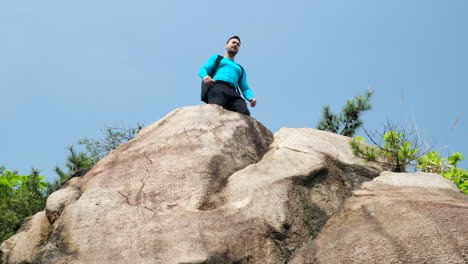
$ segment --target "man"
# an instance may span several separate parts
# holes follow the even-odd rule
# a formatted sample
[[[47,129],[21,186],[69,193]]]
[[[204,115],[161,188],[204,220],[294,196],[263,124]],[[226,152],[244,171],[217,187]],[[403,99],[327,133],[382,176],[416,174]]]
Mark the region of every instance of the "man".
[[[241,66],[234,62],[235,57],[239,51],[241,43],[239,36],[230,37],[225,45],[226,51],[217,68],[213,77],[208,75],[214,66],[218,55],[212,55],[209,59],[199,70],[199,75],[203,80],[204,84],[210,87],[208,94],[208,104],[217,104],[228,110],[251,116],[245,101],[241,96],[237,89],[239,87],[243,95],[250,103],[251,108],[256,106],[256,100],[253,96],[247,81],[245,72]]]

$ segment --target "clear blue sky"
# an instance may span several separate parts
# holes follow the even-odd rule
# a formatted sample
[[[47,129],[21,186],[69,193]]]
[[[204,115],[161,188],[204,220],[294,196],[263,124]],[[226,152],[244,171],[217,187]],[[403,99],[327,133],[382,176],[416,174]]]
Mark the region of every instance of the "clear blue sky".
[[[259,105],[251,111],[253,116],[273,132],[282,127],[315,127],[321,115],[323,105],[330,104],[333,111],[338,113],[346,101],[370,88],[374,90],[373,109],[364,115],[365,126],[370,130],[381,130],[388,119],[401,124],[407,129],[416,125],[421,138],[435,144],[435,149],[442,149],[443,156],[458,151],[468,157],[468,112],[466,106],[468,88],[468,0],[398,0],[388,1],[374,0],[230,1],[140,1],[100,0],[63,1],[53,0],[34,1],[16,0],[0,2],[0,87],[2,103],[0,115],[0,164],[24,174],[29,173],[31,168],[39,168],[48,179],[56,178],[52,169],[57,165],[64,166],[68,146],[85,137],[97,138],[105,127],[124,125],[131,128],[138,123],[150,125],[176,108],[199,104],[200,82],[197,71],[210,55],[223,53],[225,40],[233,35],[239,35],[243,43],[236,60],[246,69],[248,80]],[[466,160],[461,166],[468,168]]]

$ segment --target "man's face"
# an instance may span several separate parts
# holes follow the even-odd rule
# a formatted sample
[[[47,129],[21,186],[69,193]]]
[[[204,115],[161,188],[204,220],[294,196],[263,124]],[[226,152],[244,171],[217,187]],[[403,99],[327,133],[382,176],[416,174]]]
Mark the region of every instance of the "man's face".
[[[236,55],[238,52],[240,48],[240,43],[238,39],[234,38],[232,40],[231,38],[227,44],[226,43],[226,48],[227,52],[233,55]]]

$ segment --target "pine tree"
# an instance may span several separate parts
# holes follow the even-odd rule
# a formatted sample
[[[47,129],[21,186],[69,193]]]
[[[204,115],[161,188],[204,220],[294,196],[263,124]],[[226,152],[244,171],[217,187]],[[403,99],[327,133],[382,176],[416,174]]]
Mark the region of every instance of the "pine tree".
[[[77,153],[74,149],[72,144],[68,149],[70,153],[67,158],[66,167],[68,168],[68,172],[63,171],[59,166],[55,166],[55,172],[61,177],[54,182],[49,184],[48,189],[48,195],[55,191],[66,181],[71,178],[73,174],[80,170],[88,169],[92,167],[95,163],[93,159],[89,157],[86,153],[82,152]]]
[[[364,96],[356,96],[353,100],[348,100],[346,104],[343,108],[341,113],[337,114],[330,112],[330,105],[325,105],[323,108],[322,118],[317,125],[317,129],[327,131],[346,136],[351,137],[355,134],[358,129],[362,127],[363,123],[360,118],[363,112],[367,111],[371,109],[370,97],[372,96],[373,92],[369,88]]]

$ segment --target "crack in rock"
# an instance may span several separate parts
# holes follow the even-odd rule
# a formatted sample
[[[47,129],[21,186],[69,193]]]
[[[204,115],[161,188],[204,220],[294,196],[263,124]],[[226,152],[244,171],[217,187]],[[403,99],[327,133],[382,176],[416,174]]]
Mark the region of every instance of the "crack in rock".
[[[149,162],[145,169],[147,175],[140,179],[141,185],[135,195],[127,194],[122,193],[124,192],[118,191],[118,193],[125,199],[125,203],[126,203],[131,206],[140,206],[154,213],[152,209],[145,205],[144,204],[143,206],[145,193],[144,194],[143,190],[146,184],[145,180],[149,177],[151,176],[150,169],[153,164],[153,161],[147,156],[149,155],[144,155],[145,159]]]

